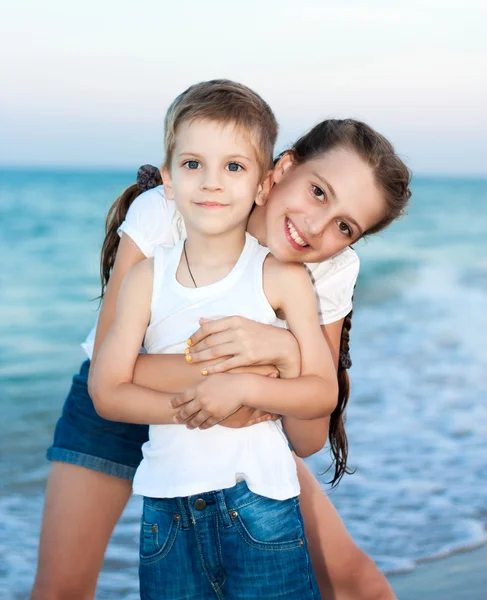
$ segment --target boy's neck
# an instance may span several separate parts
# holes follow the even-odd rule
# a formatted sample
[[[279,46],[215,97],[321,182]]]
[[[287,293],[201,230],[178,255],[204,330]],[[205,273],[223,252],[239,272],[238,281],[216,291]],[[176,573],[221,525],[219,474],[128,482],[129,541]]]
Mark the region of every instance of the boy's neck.
[[[186,252],[192,268],[207,269],[217,268],[222,265],[235,265],[238,260],[245,245],[245,228],[243,227],[225,233],[212,236],[210,235],[205,235],[195,231],[187,231],[186,248]]]
[[[253,209],[248,221],[247,230],[252,236],[256,238],[261,245],[266,246],[266,229],[265,222],[266,206],[255,206]]]

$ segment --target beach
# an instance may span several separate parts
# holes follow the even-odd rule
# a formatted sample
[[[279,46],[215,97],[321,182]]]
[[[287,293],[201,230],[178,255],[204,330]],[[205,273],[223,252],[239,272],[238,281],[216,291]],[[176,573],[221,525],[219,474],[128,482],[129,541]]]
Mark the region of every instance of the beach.
[[[385,232],[355,246],[362,264],[355,292],[353,326],[351,331],[352,393],[348,408],[349,463],[355,474],[346,476],[335,490],[329,490],[329,452],[319,452],[307,462],[334,503],[352,537],[385,573],[406,573],[389,576],[400,600],[486,600],[487,549],[464,552],[487,542],[487,450],[487,346],[481,342],[487,326],[487,218],[481,218],[487,204],[487,179],[417,178],[413,183],[413,199],[409,215]],[[135,171],[0,171],[0,244],[6,251],[0,274],[0,403],[4,422],[0,443],[0,594],[1,600],[26,600],[35,574],[44,491],[50,464],[44,458],[72,378],[86,356],[80,346],[96,318],[100,291],[98,265],[106,212],[117,195],[134,180]],[[141,507],[139,498],[133,496],[112,537],[98,585],[96,600],[138,599],[137,563]]]
[[[450,556],[440,560],[426,562],[418,566],[413,572],[401,575],[390,575],[389,580],[399,600],[487,600],[487,545],[481,548]]]

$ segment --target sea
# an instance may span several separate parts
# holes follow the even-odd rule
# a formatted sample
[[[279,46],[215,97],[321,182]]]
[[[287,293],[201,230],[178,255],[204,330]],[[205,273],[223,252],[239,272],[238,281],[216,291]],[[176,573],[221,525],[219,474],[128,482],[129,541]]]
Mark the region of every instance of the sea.
[[[487,543],[487,184],[487,179],[420,177],[414,178],[410,214],[382,233],[356,244],[362,267],[355,293],[352,335],[352,393],[348,409],[349,463],[354,470],[332,491],[328,485],[329,452],[325,449],[307,461],[331,498],[355,541],[387,573],[411,571],[419,563]],[[99,291],[99,253],[104,233],[104,218],[115,197],[134,180],[132,171],[1,170],[0,175],[0,598],[7,600],[27,599],[35,572],[45,485],[50,465],[44,457],[72,377],[84,357],[80,345],[97,315]],[[132,498],[110,542],[97,591],[97,599],[138,599],[137,561],[140,499]]]

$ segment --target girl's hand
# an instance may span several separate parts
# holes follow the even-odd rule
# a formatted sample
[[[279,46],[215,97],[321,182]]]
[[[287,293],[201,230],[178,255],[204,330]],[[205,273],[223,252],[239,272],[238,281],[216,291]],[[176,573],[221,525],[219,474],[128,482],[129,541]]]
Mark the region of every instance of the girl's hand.
[[[221,362],[209,366],[205,369],[209,374],[222,373],[237,367],[272,364],[276,366],[282,377],[297,377],[300,373],[300,355],[299,346],[293,335],[285,329],[255,322],[246,318],[237,316],[233,316],[214,320],[200,319],[200,328],[193,334],[188,342],[188,361],[192,364],[222,358]]]
[[[242,376],[237,374],[228,374],[224,373],[210,376],[197,386],[176,395],[170,402],[170,408],[182,408],[174,418],[174,423],[185,423],[189,429],[211,427],[235,412],[243,405],[243,398],[242,389],[239,380]]]

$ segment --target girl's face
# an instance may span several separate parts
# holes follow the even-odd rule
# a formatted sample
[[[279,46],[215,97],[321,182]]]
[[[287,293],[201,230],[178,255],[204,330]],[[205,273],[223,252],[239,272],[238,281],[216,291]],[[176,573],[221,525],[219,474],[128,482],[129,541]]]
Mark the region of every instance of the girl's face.
[[[266,208],[266,235],[265,244],[278,260],[285,262],[320,262],[330,257],[359,239],[367,230],[381,220],[385,213],[385,202],[382,193],[376,183],[371,169],[354,151],[343,148],[336,148],[317,158],[299,165],[295,165],[289,152],[282,157],[275,167],[272,177],[275,184],[270,193]]]

